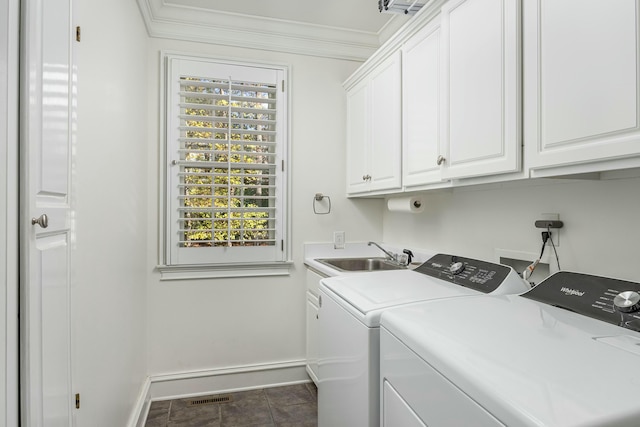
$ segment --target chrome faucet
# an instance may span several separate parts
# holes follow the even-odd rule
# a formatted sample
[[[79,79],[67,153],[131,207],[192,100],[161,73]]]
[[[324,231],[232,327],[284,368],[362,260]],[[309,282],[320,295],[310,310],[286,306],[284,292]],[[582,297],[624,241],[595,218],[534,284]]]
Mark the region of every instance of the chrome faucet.
[[[370,241],[369,240],[368,245],[369,246],[374,245],[384,252],[388,259],[396,263],[398,263],[398,255],[390,252],[386,250],[378,244],[374,242]]]

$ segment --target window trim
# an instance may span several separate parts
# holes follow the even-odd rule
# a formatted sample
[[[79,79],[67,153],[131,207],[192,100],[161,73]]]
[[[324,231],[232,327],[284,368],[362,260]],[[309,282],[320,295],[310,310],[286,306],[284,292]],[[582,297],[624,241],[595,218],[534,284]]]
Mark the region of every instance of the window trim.
[[[293,265],[293,261],[281,261],[283,262],[265,263],[256,263],[212,265],[208,264],[202,265],[159,265],[156,267],[160,274],[160,281],[200,279],[223,278],[259,277],[274,276],[286,276],[290,275],[290,269]]]
[[[161,146],[159,157],[158,256],[158,264],[156,268],[161,274],[161,280],[179,280],[230,277],[275,276],[288,275],[293,264],[291,257],[292,228],[291,203],[291,131],[291,100],[290,89],[291,85],[290,66],[285,64],[220,58],[213,56],[197,54],[188,54],[172,51],[160,51],[160,79],[161,89],[159,94],[160,110],[160,127],[159,131]],[[170,255],[171,251],[169,234],[170,230],[169,217],[170,194],[168,186],[170,170],[168,159],[168,151],[171,144],[167,130],[168,97],[170,84],[169,77],[169,61],[174,58],[188,60],[214,62],[232,66],[266,67],[281,70],[284,78],[285,124],[283,128],[283,159],[285,163],[283,178],[282,191],[286,194],[283,206],[285,221],[282,230],[284,248],[281,261],[216,263],[196,264],[170,264]]]

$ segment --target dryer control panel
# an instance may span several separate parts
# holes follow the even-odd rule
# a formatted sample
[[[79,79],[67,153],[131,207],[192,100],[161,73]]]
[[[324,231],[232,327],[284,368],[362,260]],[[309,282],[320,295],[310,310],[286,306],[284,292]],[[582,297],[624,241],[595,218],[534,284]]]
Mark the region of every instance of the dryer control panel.
[[[498,288],[508,276],[511,271],[510,267],[498,264],[447,254],[437,254],[418,267],[414,271],[433,277],[453,283],[485,293],[491,292]]]
[[[640,332],[640,283],[579,273],[561,271],[552,275],[521,296],[562,308],[587,316]]]

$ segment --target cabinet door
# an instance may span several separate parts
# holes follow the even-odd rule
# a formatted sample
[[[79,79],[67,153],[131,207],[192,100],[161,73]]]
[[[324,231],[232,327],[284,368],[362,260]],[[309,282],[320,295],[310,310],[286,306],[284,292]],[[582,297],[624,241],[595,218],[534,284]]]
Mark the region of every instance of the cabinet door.
[[[442,84],[443,120],[442,135],[444,163],[443,176],[450,178],[460,178],[514,172],[520,170],[521,158],[519,53],[520,39],[520,0],[451,0],[442,7]]]
[[[367,142],[369,139],[368,119],[370,106],[367,82],[366,80],[359,83],[347,92],[347,164],[346,168],[347,180],[347,193],[355,193],[367,191],[369,188],[369,180],[366,178],[369,173],[367,153]]]
[[[523,7],[524,41],[524,134],[528,165],[533,168],[584,163],[596,160],[619,158],[640,153],[638,82],[640,78],[638,63],[638,39],[639,5],[637,0],[617,0],[604,3],[597,0],[526,0]]]
[[[371,135],[369,150],[371,176],[370,190],[382,190],[400,188],[401,184],[401,125],[402,121],[401,98],[401,52],[397,51],[373,70],[370,77],[371,109],[370,125]]]
[[[436,18],[410,39],[402,48],[402,97],[403,109],[402,157],[403,185],[408,186],[413,186],[437,182],[441,181],[441,173],[437,161],[439,155],[440,131],[440,25],[439,18]]]
[[[306,273],[307,298],[306,313],[306,359],[307,357],[306,369],[309,375],[317,386],[318,383],[318,307],[319,281],[325,277],[307,268]]]
[[[309,375],[317,386],[318,382],[318,311],[318,298],[309,292],[307,292],[307,299],[306,316],[307,320],[306,327],[306,357],[307,355],[306,369]]]

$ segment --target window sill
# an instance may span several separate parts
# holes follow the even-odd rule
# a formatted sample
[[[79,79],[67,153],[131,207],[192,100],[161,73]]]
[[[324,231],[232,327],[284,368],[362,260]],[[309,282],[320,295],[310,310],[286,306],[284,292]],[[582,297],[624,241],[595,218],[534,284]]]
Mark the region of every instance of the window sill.
[[[251,277],[276,276],[285,276],[290,274],[290,268],[293,264],[292,260],[284,262],[217,265],[184,265],[176,266],[160,265],[156,267],[161,274],[160,281],[203,279],[228,278]]]

